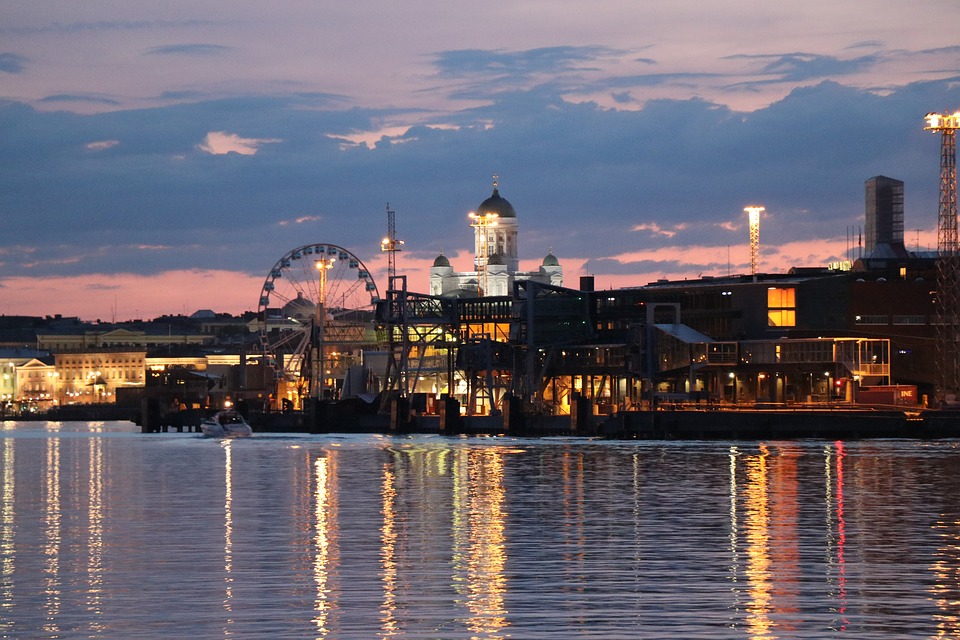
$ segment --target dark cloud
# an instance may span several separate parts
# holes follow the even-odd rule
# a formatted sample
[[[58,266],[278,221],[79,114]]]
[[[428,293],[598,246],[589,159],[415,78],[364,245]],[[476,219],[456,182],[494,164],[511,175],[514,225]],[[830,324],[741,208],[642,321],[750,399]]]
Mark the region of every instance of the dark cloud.
[[[678,250],[674,261],[620,263],[605,258],[664,247],[724,247],[746,245],[742,207],[752,203],[766,206],[760,241],[769,249],[788,242],[843,237],[849,227],[863,224],[864,180],[879,173],[906,181],[906,229],[935,229],[939,179],[939,141],[923,130],[923,114],[956,100],[955,79],[914,84],[880,95],[829,82],[797,90],[768,108],[745,114],[702,100],[652,100],[633,112],[565,102],[551,83],[526,91],[501,91],[489,104],[455,113],[434,126],[421,125],[366,145],[345,144],[347,138],[391,121],[399,111],[336,108],[336,97],[324,94],[281,98],[238,98],[87,115],[39,111],[15,102],[0,106],[0,238],[6,247],[31,247],[30,251],[3,252],[4,274],[51,275],[126,271],[154,273],[172,268],[211,268],[263,273],[290,248],[309,242],[338,243],[368,261],[379,255],[387,201],[396,212],[397,236],[405,240],[405,257],[470,252],[473,242],[466,214],[491,193],[493,172],[500,175],[500,193],[515,205],[521,225],[520,247],[523,258],[539,258],[551,248],[560,259],[588,259],[593,273],[639,273],[643,271],[708,270],[711,262],[692,250]],[[198,147],[212,130],[251,140],[277,140],[261,146],[255,155],[211,155]],[[631,231],[653,223],[674,235]],[[89,145],[110,140],[111,147],[92,152]]]
[[[730,59],[756,60],[762,63],[759,73],[773,78],[760,81],[765,83],[774,82],[801,82],[841,77],[868,70],[876,65],[882,58],[878,55],[868,55],[850,59],[842,59],[834,56],[797,52],[793,53],[766,55],[740,55],[727,57]]]
[[[845,48],[850,49],[879,49],[884,47],[884,42],[877,40],[869,40],[854,43]]]
[[[691,264],[678,260],[644,260],[625,262],[607,258],[599,258],[586,260],[583,269],[586,273],[599,273],[613,275],[647,274],[652,272],[675,273],[690,270]]]
[[[598,90],[609,90],[628,87],[633,88],[652,87],[670,85],[693,87],[697,85],[699,81],[726,77],[720,74],[708,73],[653,73],[618,76],[612,76],[599,81],[584,85],[576,93],[588,93]]]
[[[951,53],[956,54],[960,54],[960,46],[952,46],[948,47],[944,47],[921,50],[915,53],[926,55],[930,54]]]
[[[214,21],[195,20],[172,21],[168,20],[143,20],[139,21],[105,21],[85,22],[81,21],[66,23],[56,22],[44,25],[13,27],[0,27],[0,35],[30,36],[45,34],[62,34],[92,32],[125,31],[136,31],[211,26],[222,24]]]
[[[208,97],[203,92],[192,90],[183,90],[181,91],[167,91],[160,94],[158,98],[162,100],[180,101],[187,100],[196,100]]]
[[[40,99],[39,103],[86,103],[108,105],[118,105],[121,103],[114,99],[103,96],[94,95],[72,94],[55,94]]]
[[[25,69],[25,65],[27,61],[25,57],[12,53],[6,52],[0,52],[0,72],[3,72],[13,74],[21,74]]]
[[[203,56],[218,55],[230,51],[231,47],[213,44],[193,43],[185,43],[160,46],[151,48],[145,51],[143,55],[174,55]]]
[[[441,52],[435,62],[441,76],[451,78],[474,77],[472,76],[527,78],[536,74],[556,74],[590,69],[589,64],[600,58],[616,55],[622,53],[604,47],[592,46],[586,47],[558,46],[511,52],[473,49]]]

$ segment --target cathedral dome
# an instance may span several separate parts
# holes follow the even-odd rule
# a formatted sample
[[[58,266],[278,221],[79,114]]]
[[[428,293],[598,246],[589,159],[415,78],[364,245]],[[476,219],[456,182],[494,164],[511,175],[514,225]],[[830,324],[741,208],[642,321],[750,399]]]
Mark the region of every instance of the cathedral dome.
[[[542,266],[559,266],[559,262],[557,258],[550,251],[543,259]]]
[[[501,218],[516,218],[516,213],[514,208],[509,201],[500,196],[498,189],[495,185],[492,195],[481,203],[476,211],[476,215],[480,216],[485,215],[496,214]]]
[[[293,318],[299,320],[305,320],[315,317],[317,312],[317,304],[305,298],[302,292],[298,292],[297,297],[284,305],[281,310],[282,316],[286,318]]]
[[[441,253],[441,254],[437,256],[433,263],[433,267],[450,267],[451,265],[448,259]]]

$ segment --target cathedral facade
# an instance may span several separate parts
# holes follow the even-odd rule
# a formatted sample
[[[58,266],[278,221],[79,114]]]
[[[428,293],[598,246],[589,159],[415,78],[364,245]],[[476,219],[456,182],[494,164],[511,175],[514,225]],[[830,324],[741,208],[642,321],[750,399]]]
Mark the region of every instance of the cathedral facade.
[[[518,221],[516,212],[511,203],[500,195],[495,181],[492,195],[482,202],[475,212],[468,214],[474,232],[474,262],[472,271],[456,272],[446,257],[442,254],[436,258],[430,270],[430,295],[461,297],[502,296],[511,295],[514,281],[530,280],[558,286],[562,286],[562,267],[551,251],[543,259],[538,270],[525,272],[519,270]]]

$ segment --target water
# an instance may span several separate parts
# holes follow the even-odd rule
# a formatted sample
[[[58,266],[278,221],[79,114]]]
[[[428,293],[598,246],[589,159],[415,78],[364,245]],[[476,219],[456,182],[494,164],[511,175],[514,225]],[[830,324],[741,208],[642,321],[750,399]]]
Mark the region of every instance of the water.
[[[5,423],[0,434],[0,638],[655,638],[959,637],[960,621],[960,451],[955,441],[773,442],[615,442],[563,439],[263,435],[224,443],[188,434],[141,434],[128,423]]]

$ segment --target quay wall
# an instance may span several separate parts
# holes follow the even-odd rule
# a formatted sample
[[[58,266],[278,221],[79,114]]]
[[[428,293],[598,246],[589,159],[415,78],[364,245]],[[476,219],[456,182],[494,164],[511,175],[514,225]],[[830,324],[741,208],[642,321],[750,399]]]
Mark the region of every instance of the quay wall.
[[[949,415],[930,413],[922,415],[914,415],[898,411],[841,410],[827,411],[806,410],[788,411],[763,411],[741,410],[711,411],[682,410],[678,411],[639,411],[622,413],[598,425],[599,435],[611,438],[673,439],[731,439],[735,440],[784,439],[822,439],[833,440],[879,438],[943,438],[960,437],[960,414]]]
[[[505,415],[461,416],[457,405],[445,406],[439,415],[414,415],[394,406],[390,412],[354,411],[331,404],[321,403],[305,412],[252,413],[246,417],[256,433],[409,433],[455,435],[505,435],[522,437],[569,436],[617,439],[727,439],[731,440],[911,438],[960,438],[960,411],[938,411],[908,412],[900,410],[840,409],[722,409],[641,410],[621,412],[612,416],[583,415],[528,415],[510,410]],[[200,411],[161,415],[144,412],[142,432],[195,431],[204,415]]]

